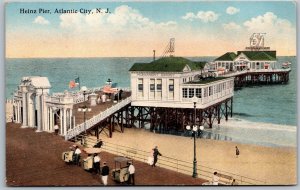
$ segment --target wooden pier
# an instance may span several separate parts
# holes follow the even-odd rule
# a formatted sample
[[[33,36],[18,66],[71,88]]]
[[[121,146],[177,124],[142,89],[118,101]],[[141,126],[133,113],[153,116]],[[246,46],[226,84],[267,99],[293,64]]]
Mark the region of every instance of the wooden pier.
[[[291,70],[290,68],[288,69],[278,69],[270,71],[248,71],[236,72],[228,74],[223,75],[229,77],[234,77],[234,82],[235,88],[240,88],[244,86],[262,85],[281,84],[285,84],[289,82],[289,74]]]
[[[229,116],[232,117],[233,98],[229,98],[220,102],[219,102],[204,109],[196,109],[196,113],[193,108],[174,108],[150,107],[132,106],[128,104],[86,130],[87,134],[96,136],[98,140],[100,132],[106,133],[107,136],[112,137],[114,132],[124,132],[124,128],[129,128],[133,127],[140,128],[150,128],[150,131],[158,133],[164,133],[179,134],[185,132],[185,125],[192,125],[195,117],[196,117],[196,125],[203,125],[211,129],[214,123],[220,124],[222,118],[227,121]],[[87,120],[92,119],[93,115],[98,114],[106,108],[114,104],[110,102],[106,102],[106,103],[95,106],[90,113],[87,114]],[[84,122],[83,117],[83,113],[75,112],[76,116],[78,122]],[[73,107],[80,107],[83,103],[79,103]],[[84,134],[84,132],[82,132],[80,136]]]

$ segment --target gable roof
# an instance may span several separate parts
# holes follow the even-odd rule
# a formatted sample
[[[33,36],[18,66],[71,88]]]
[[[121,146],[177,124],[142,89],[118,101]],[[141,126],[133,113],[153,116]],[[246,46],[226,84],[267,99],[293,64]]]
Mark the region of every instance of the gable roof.
[[[216,61],[232,61],[238,56],[233,52],[228,52],[219,57],[214,60]]]
[[[179,57],[164,57],[157,60],[153,61],[149,63],[136,63],[128,70],[131,71],[152,71],[171,72],[182,72],[185,67],[188,66],[192,71],[195,70],[199,70],[204,67],[205,63],[206,62],[194,62],[185,58]]]
[[[242,53],[246,55],[250,60],[260,60],[275,61],[276,59],[276,51],[237,51],[238,55],[240,55]]]

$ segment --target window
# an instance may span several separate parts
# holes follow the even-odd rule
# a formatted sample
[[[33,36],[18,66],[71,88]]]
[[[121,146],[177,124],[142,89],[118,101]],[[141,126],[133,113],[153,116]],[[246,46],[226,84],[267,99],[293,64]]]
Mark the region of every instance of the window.
[[[157,91],[161,91],[162,89],[162,84],[157,84]]]
[[[143,91],[143,84],[138,84],[138,89],[139,91]]]
[[[162,89],[162,80],[161,79],[157,79],[156,83],[157,81],[156,89],[157,91],[161,91]]]
[[[143,91],[143,79],[138,79],[138,91]]]
[[[183,98],[187,98],[188,97],[188,93],[187,88],[183,88],[182,90]]]
[[[212,87],[209,87],[209,96],[213,95],[212,94]]]
[[[151,92],[155,91],[155,79],[150,79],[150,90]]]
[[[150,84],[150,91],[154,91],[155,89],[155,84]]]
[[[197,88],[194,90],[196,90],[195,94],[196,92],[196,97],[199,98],[201,98],[201,88]]]
[[[174,91],[174,79],[169,79],[169,91],[172,92]]]
[[[193,88],[189,88],[189,93],[188,97],[191,98],[194,96],[194,89]]]

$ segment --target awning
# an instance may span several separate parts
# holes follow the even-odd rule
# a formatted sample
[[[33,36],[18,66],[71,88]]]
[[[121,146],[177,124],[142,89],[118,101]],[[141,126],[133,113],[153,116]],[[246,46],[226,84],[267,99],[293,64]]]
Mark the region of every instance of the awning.
[[[105,85],[103,88],[103,92],[106,93],[112,93],[110,94],[118,92],[118,89],[116,88],[111,88],[111,86],[109,85]]]

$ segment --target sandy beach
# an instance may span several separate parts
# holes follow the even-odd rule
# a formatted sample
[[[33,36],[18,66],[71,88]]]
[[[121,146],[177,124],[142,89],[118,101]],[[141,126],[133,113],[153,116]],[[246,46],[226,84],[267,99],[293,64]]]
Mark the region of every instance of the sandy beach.
[[[205,139],[197,139],[197,158],[198,164],[236,174],[263,181],[271,185],[291,185],[296,184],[297,175],[296,174],[297,169],[296,148],[269,147],[246,144],[241,144],[229,141],[221,141]],[[113,138],[108,138],[103,132],[100,136],[103,140],[107,142],[135,148],[141,150],[150,151],[156,144],[163,155],[185,161],[193,161],[193,139],[186,137],[177,136],[153,133],[147,130],[143,129],[126,128],[124,133],[116,132],[113,133]],[[236,159],[235,150],[235,146],[238,146],[241,155]]]

